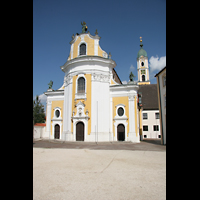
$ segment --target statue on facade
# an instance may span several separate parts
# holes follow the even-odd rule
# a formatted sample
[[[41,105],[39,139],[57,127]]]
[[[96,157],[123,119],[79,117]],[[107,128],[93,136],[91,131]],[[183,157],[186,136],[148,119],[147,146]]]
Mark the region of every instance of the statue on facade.
[[[82,33],[85,33],[87,30],[86,22],[84,20],[83,23],[81,21],[82,29]]]
[[[133,73],[131,72],[129,76],[130,81],[133,81],[134,77],[135,77]]]
[[[47,84],[49,85],[49,89],[52,89],[53,81],[52,80]]]

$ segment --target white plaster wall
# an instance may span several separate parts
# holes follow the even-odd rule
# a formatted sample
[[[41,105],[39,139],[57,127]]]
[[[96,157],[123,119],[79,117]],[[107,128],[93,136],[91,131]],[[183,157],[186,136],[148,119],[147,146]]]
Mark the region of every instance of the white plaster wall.
[[[164,140],[164,144],[166,144],[166,109],[165,102],[166,90],[166,86],[163,86],[163,77],[165,73],[166,75],[166,71],[165,70],[159,74],[159,78],[160,90],[160,97],[158,98],[161,98],[161,102],[162,116],[163,132]]]
[[[156,119],[155,117],[155,113],[159,113],[159,110],[143,110],[142,113],[142,125],[145,126],[143,125],[148,125],[148,131],[143,131],[143,135],[147,135],[147,138],[158,138],[158,135],[162,134],[160,132],[160,119]],[[154,131],[153,125],[154,127],[154,125],[158,125],[159,127],[159,131]],[[148,115],[148,119],[143,119],[143,113],[147,113]],[[143,130],[143,127],[142,128]]]
[[[44,138],[45,136],[45,126],[34,126],[34,139]]]
[[[109,141],[109,119],[110,115],[109,110],[110,112],[110,107],[109,86],[109,82],[106,82],[92,81],[92,90],[91,109],[91,136],[90,140],[93,140],[96,135],[96,139],[97,141],[97,137],[96,132],[98,132],[98,141]],[[97,101],[98,103],[98,110],[97,107]]]
[[[72,79],[71,77],[70,82],[65,88],[64,101],[64,113],[65,111],[63,122],[63,135],[62,139],[66,141],[71,141],[73,136],[72,137],[71,128],[71,121],[72,105]]]

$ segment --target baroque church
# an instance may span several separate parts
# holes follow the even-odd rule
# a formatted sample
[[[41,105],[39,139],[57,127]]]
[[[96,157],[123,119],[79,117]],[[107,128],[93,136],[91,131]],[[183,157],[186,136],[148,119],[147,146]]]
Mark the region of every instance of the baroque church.
[[[146,84],[150,84],[149,77],[148,59],[146,52],[143,48],[141,37],[140,40],[140,49],[137,56],[138,84],[131,79],[127,84],[123,84],[115,70],[116,62],[111,59],[111,54],[106,52],[99,46],[100,37],[96,29],[95,35],[91,35],[87,28],[86,24],[83,23],[82,33],[78,34],[72,36],[70,52],[66,62],[60,69],[64,72],[64,84],[58,89],[54,91],[51,87],[44,93],[47,97],[46,120],[46,125],[44,133],[42,137],[52,139],[59,139],[67,141],[90,141],[94,142],[99,141],[123,141],[140,142],[140,130],[139,115],[140,111],[138,93],[139,85]]]

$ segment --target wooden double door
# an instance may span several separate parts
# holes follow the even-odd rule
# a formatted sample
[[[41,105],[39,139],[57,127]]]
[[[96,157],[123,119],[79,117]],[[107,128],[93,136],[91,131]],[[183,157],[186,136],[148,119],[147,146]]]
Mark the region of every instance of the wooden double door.
[[[76,125],[76,141],[84,141],[84,123],[82,122],[78,122]]]

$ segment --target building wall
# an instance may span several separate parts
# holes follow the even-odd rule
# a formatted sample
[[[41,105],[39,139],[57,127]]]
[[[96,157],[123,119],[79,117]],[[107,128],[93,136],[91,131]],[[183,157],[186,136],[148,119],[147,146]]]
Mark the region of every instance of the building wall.
[[[139,122],[138,118],[137,97],[137,91],[139,87],[136,85],[132,84],[129,84],[125,85],[111,85],[110,88],[110,109],[112,114],[111,119],[112,124],[113,140],[117,142],[117,128],[119,124],[123,124],[125,128],[125,141],[139,142],[139,128],[138,124]],[[118,115],[118,110],[121,106],[124,110],[124,114],[121,116]]]
[[[56,100],[58,101],[54,100],[56,101],[52,101],[51,114],[51,138],[54,139],[55,127],[55,126],[57,123],[60,127],[60,138],[61,140],[63,129],[63,106],[64,100]],[[59,110],[60,112],[60,116],[57,118],[55,114],[56,110]]]
[[[148,126],[148,131],[144,131],[144,128],[143,131],[143,138],[145,138],[144,134],[145,136],[146,134],[146,138],[160,138],[158,137],[160,134],[160,119],[156,119],[155,114],[155,113],[159,113],[159,110],[143,110],[142,113],[142,126]],[[159,131],[154,131],[154,127],[152,126],[157,125],[159,126]],[[143,113],[147,113],[148,117],[148,119],[143,119]]]
[[[47,96],[47,110],[46,135],[50,135],[50,139],[54,139],[54,128],[56,124],[60,124],[60,139],[71,141],[76,141],[76,124],[81,120],[84,124],[84,141],[109,141],[113,140],[117,141],[117,126],[121,123],[125,125],[126,137],[125,141],[139,142],[137,110],[137,94],[138,86],[133,84],[122,86],[119,77],[115,77],[118,79],[113,80],[113,74],[117,75],[113,69],[116,65],[115,61],[108,59],[108,54],[100,48],[99,41],[100,37],[96,35],[92,36],[88,33],[76,35],[70,43],[71,45],[70,54],[66,63],[60,69],[65,73],[63,86],[59,90],[63,91],[50,91],[45,93]],[[77,81],[79,77],[83,77],[85,80],[85,94],[77,94]],[[82,43],[86,44],[86,55],[79,55],[80,47]],[[125,112],[123,116],[118,116],[117,109],[121,106],[124,108]],[[58,120],[55,116],[55,109],[59,109],[61,113]],[[114,86],[111,92],[110,85]]]
[[[66,96],[66,100],[68,103],[71,97],[71,113],[68,115],[69,105],[66,109],[67,114],[66,116],[68,120],[70,119],[70,132],[66,137],[68,141],[76,141],[76,123],[81,120],[84,124],[85,130],[87,133],[84,138],[84,141],[95,141],[95,135],[98,131],[98,141],[109,141],[109,125],[110,115],[109,111],[110,107],[109,97],[109,93],[110,77],[112,77],[112,68],[116,65],[114,61],[110,59],[101,58],[97,57],[92,57],[85,56],[69,61],[63,68],[64,73],[65,71],[65,76],[64,80],[69,84],[71,84],[71,95],[70,93]],[[77,98],[77,81],[79,77],[83,77],[85,79],[86,91],[82,98]],[[77,109],[76,105],[81,101],[84,108],[83,116],[79,118],[77,115]],[[88,111],[88,115],[86,117],[86,111]],[[97,101],[98,103],[98,112],[97,109]],[[68,87],[68,85],[64,87]]]
[[[112,98],[113,104],[113,118],[115,118],[119,115],[117,113],[118,107],[123,107],[124,111],[124,118],[127,117],[128,119],[126,120],[120,120],[116,123],[117,124],[113,123],[113,129],[114,137],[118,136],[117,135],[116,128],[115,128],[118,124],[123,123],[127,129],[126,137],[128,137],[129,130],[129,103],[128,96],[124,96],[122,97],[114,97]],[[127,122],[127,126],[125,125]]]
[[[166,93],[166,84],[165,86],[163,85],[164,81],[164,76],[166,76],[166,67],[165,70],[164,70],[160,73],[159,74],[157,77],[157,82],[159,83],[158,87],[159,93],[158,91],[159,104],[159,108],[161,115],[162,113],[161,118],[161,122],[163,138],[163,144],[166,144],[166,107],[165,103]]]
[[[45,135],[45,126],[34,126],[34,139],[36,139],[43,138]]]
[[[82,98],[76,99],[75,100],[75,96],[77,89],[77,79],[81,76],[75,75],[77,76],[73,76],[73,80],[72,97],[72,111],[71,116],[73,116],[73,111],[75,116],[77,113],[77,109],[75,107],[76,104],[80,101],[85,104],[84,113],[88,110],[90,119],[88,121],[88,130],[87,134],[90,135],[91,131],[91,74],[84,74],[83,76],[85,77],[86,83],[85,81],[86,87],[86,100]],[[73,134],[73,121],[71,121],[71,131]]]
[[[92,81],[92,98],[91,105],[92,109],[91,114],[91,135],[90,140],[93,141],[95,140],[95,134],[98,134],[98,136],[96,136],[96,140],[101,141],[109,141],[109,118],[110,114],[109,109],[110,109],[109,100],[109,79],[106,80],[108,81],[102,81],[93,76]]]
[[[99,44],[99,41],[100,37],[92,38],[92,36],[90,34],[86,33],[84,34],[76,35],[74,41],[72,42],[70,51],[69,55],[68,60],[75,59],[73,58],[79,57],[79,48],[82,43],[86,44],[86,55],[91,56],[95,56],[106,57],[107,59],[108,55],[104,50],[102,50]]]
[[[46,118],[46,124],[45,133],[43,137],[46,138],[54,139],[54,128],[57,123],[60,127],[60,138],[61,140],[63,129],[63,125],[64,101],[64,91],[62,90],[59,91],[53,93],[55,94],[51,95],[48,95],[47,98]],[[58,109],[60,112],[60,116],[57,118],[55,114],[55,111]]]

